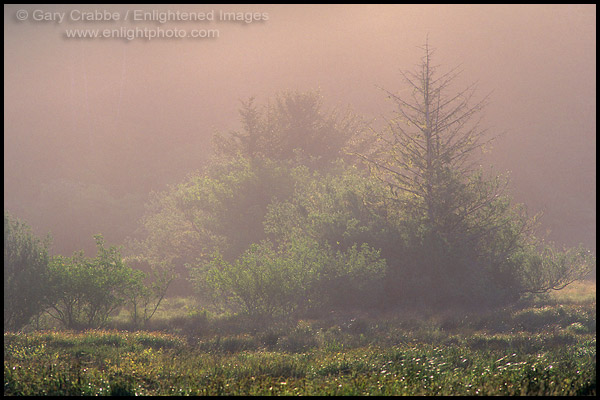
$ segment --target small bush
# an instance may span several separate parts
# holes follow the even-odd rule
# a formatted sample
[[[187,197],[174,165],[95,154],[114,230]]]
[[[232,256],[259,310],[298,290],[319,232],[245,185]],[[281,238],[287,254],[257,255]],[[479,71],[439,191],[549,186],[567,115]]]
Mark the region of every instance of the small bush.
[[[82,252],[75,253],[72,258],[59,256],[53,258],[50,268],[51,284],[54,300],[48,310],[49,315],[59,321],[68,329],[80,329],[101,328],[105,327],[110,316],[116,312],[118,308],[126,303],[129,294],[137,289],[142,283],[144,274],[129,267],[124,263],[118,248],[113,246],[105,249],[103,235],[95,235],[98,252],[96,258],[86,258]]]

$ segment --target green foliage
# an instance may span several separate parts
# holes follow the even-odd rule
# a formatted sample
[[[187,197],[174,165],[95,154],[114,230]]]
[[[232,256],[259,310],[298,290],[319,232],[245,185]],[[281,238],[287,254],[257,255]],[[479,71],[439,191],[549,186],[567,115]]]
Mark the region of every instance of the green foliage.
[[[217,249],[228,260],[236,259],[251,244],[264,237],[262,222],[268,205],[273,198],[287,198],[292,191],[293,181],[290,170],[285,164],[271,161],[256,161],[240,158],[233,160],[227,160],[210,165],[203,173],[192,174],[186,181],[162,193],[155,194],[148,207],[148,211],[142,220],[144,238],[131,242],[129,247],[139,260],[143,260],[152,265],[162,264],[170,267],[182,277],[187,277],[188,273],[184,265],[192,263],[198,258],[207,257]]]
[[[355,245],[345,251],[333,251],[328,245],[319,245],[316,241],[303,237],[289,241],[276,248],[270,241],[254,244],[239,258],[232,263],[226,262],[220,254],[216,253],[210,262],[192,269],[194,282],[199,289],[209,291],[215,294],[217,299],[227,298],[232,306],[240,306],[243,311],[253,315],[285,315],[295,312],[305,312],[313,308],[322,308],[350,306],[364,306],[382,283],[382,279],[385,268],[385,261],[379,258],[379,252],[364,244],[359,247]]]
[[[384,273],[385,277],[383,286],[374,287],[369,291],[361,291],[360,295],[353,296],[354,282],[347,276],[345,296],[341,296],[348,306],[356,305],[356,299],[361,298],[361,306],[378,304],[381,308],[393,304],[399,290],[396,270],[398,264],[403,262],[411,255],[407,250],[412,244],[406,243],[412,228],[407,222],[411,219],[398,205],[397,201],[382,182],[372,176],[367,176],[357,168],[339,161],[327,175],[298,168],[296,172],[296,184],[294,194],[288,201],[272,202],[265,218],[265,230],[273,242],[284,243],[299,237],[306,237],[319,243],[325,244],[334,250],[344,252],[356,245],[366,243],[372,248],[380,251],[381,257],[387,261]]]
[[[103,327],[111,314],[126,302],[129,296],[139,290],[144,278],[144,273],[130,268],[124,263],[119,248],[112,246],[108,249],[104,247],[104,240],[101,235],[95,235],[98,252],[96,258],[87,258],[82,251],[76,253],[71,257],[58,256],[54,257],[50,264],[51,284],[54,300],[48,312],[53,317],[62,323],[66,328],[73,329],[94,328]]]
[[[29,226],[11,215],[5,209],[4,216],[4,329],[12,331],[19,330],[42,312],[50,299],[49,273],[48,268],[49,259],[48,252],[49,239],[45,242],[34,236]]]
[[[543,293],[553,290],[560,290],[575,281],[584,279],[595,267],[597,261],[590,251],[581,246],[560,251],[550,244],[546,244],[540,251],[535,248],[523,253],[519,255],[518,260],[522,272],[523,292],[530,293]]]
[[[521,235],[528,222],[518,209],[512,209],[507,198],[503,196],[479,209],[488,215],[488,224],[485,228],[478,225],[482,218],[471,214],[468,231],[444,233],[429,226],[421,213],[412,212],[405,194],[390,192],[381,180],[365,175],[356,168],[339,163],[327,174],[311,172],[306,168],[295,168],[296,185],[293,196],[289,200],[272,202],[265,217],[265,230],[273,242],[283,243],[298,237],[308,237],[320,243],[325,243],[333,249],[343,251],[358,243],[366,243],[381,251],[381,256],[387,260],[385,294],[390,305],[399,303],[410,304],[449,305],[453,303],[485,305],[514,300],[519,294],[518,270],[506,268],[506,255],[519,248]],[[478,174],[469,183],[478,189],[465,190],[465,195],[482,189],[481,178]]]
[[[164,298],[171,283],[178,275],[171,269],[163,264],[150,266],[151,272],[150,274],[143,272],[138,268],[131,273],[135,276],[131,283],[129,290],[125,293],[130,311],[130,319],[134,328],[138,328],[145,327],[150,319],[153,317]],[[139,267],[140,259],[133,257],[129,257],[124,260],[127,264],[133,268]]]
[[[293,195],[286,201],[274,201],[269,207],[264,223],[266,232],[272,240],[281,243],[298,236],[307,236],[321,243],[325,243],[335,250],[344,250],[358,243],[367,243],[376,248],[382,249],[397,233],[400,217],[395,206],[394,200],[381,182],[366,175],[353,166],[349,166],[339,161],[329,173],[310,172],[307,168],[298,168],[294,170],[296,183]]]

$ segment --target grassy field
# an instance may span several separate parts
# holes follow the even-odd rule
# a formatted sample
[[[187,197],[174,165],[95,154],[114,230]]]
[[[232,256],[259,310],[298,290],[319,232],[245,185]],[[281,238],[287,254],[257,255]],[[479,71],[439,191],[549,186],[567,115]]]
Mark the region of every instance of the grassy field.
[[[190,299],[170,299],[148,328],[156,330],[131,332],[116,329],[84,332],[42,331],[24,334],[4,333],[4,395],[429,395],[596,395],[596,306],[595,283],[585,282],[575,284],[546,298],[506,309],[475,313],[418,311],[390,312],[378,316],[334,313],[315,319],[295,321],[251,321],[242,316],[209,314],[197,310]],[[114,327],[123,327],[117,317]]]

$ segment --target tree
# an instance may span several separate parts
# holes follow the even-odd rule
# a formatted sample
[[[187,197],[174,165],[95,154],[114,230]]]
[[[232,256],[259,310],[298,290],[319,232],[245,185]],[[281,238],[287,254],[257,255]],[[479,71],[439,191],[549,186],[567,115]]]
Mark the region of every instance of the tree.
[[[141,223],[142,237],[130,242],[130,250],[150,263],[170,265],[184,278],[189,274],[185,267],[200,257],[207,257],[216,250],[229,263],[241,256],[251,244],[264,239],[263,220],[269,204],[275,199],[283,201],[291,196],[295,183],[294,168],[307,165],[312,171],[316,168],[332,168],[335,160],[347,156],[346,151],[365,127],[353,113],[324,112],[321,97],[318,93],[283,92],[261,109],[252,99],[242,104],[241,113],[242,130],[225,135],[216,134],[214,138],[214,158],[202,171],[192,174],[183,182],[153,196]],[[185,291],[191,289],[180,281],[173,286]]]
[[[389,187],[399,207],[405,211],[406,236],[397,238],[397,246],[404,254],[392,267],[396,297],[434,304],[495,304],[516,299],[525,290],[523,263],[518,261],[528,257],[523,255],[535,248],[534,228],[536,219],[527,216],[523,207],[513,205],[506,191],[508,179],[492,172],[487,173],[477,164],[476,153],[491,141],[480,127],[481,112],[487,101],[487,96],[473,103],[475,86],[471,85],[450,95],[447,90],[459,74],[455,69],[440,76],[432,62],[433,51],[426,42],[420,67],[416,73],[406,72],[401,73],[412,95],[409,99],[385,90],[396,106],[395,116],[388,124],[387,129],[375,133],[377,141],[371,152],[356,152]]]
[[[188,276],[186,265],[195,262],[197,258],[208,256],[218,249],[228,262],[238,257],[252,244],[264,238],[262,222],[269,203],[275,198],[286,199],[292,191],[294,183],[290,168],[286,163],[269,160],[250,160],[244,157],[216,161],[201,172],[192,174],[183,182],[162,193],[155,194],[148,205],[148,211],[141,221],[143,237],[128,244],[131,252],[139,259],[151,265],[167,265],[184,278]],[[184,285],[181,281],[176,285],[179,291],[190,291],[191,287]]]
[[[118,248],[114,246],[105,249],[103,235],[96,235],[97,255],[94,259],[85,257],[83,251],[77,252],[71,257],[55,256],[51,263],[51,286],[54,292],[54,301],[48,310],[49,315],[59,321],[68,329],[100,328],[105,326],[110,315],[126,302],[129,295],[139,287],[144,276],[142,272],[131,269],[124,263]]]
[[[141,257],[128,257],[123,260],[135,269],[131,276],[130,289],[126,294],[127,299],[127,303],[130,308],[131,323],[136,328],[144,327],[154,315],[166,295],[168,289],[173,280],[177,278],[178,274],[174,272],[172,266],[167,266],[164,262],[158,265],[147,265],[147,261]],[[150,273],[146,273],[140,269],[143,264],[146,270],[149,266]]]
[[[287,200],[274,200],[269,204],[264,223],[267,240],[254,244],[234,261],[226,260],[218,253],[208,260],[198,260],[192,271],[192,278],[197,289],[201,292],[213,293],[218,303],[252,314],[288,314],[292,312],[302,313],[311,310],[327,310],[343,308],[365,309],[381,305],[386,264],[377,249],[388,246],[386,240],[394,226],[389,194],[379,181],[365,176],[356,168],[346,166],[341,160],[327,173],[323,174],[303,166],[294,168],[294,194]]]
[[[33,318],[41,314],[50,300],[49,272],[48,267],[49,262],[48,249],[50,239],[43,241],[33,235],[29,226],[5,210],[4,215],[4,329],[14,331],[19,330],[29,323]]]
[[[469,216],[488,206],[503,193],[507,183],[501,179],[483,180],[481,176],[473,176],[474,151],[483,147],[489,141],[483,141],[485,131],[479,130],[479,121],[472,123],[474,118],[484,107],[487,97],[473,105],[469,104],[474,94],[474,86],[470,86],[454,95],[446,96],[445,91],[458,75],[455,69],[439,77],[436,68],[431,63],[432,51],[426,43],[419,73],[402,72],[402,76],[412,92],[412,101],[408,101],[389,91],[385,91],[396,105],[396,117],[389,122],[388,129],[381,132],[375,132],[378,145],[371,155],[356,153],[376,168],[380,176],[397,196],[398,201],[409,207],[411,211],[422,215],[428,226],[438,232],[448,232],[459,229],[467,224]],[[469,199],[462,198],[468,194]]]
[[[365,123],[349,110],[343,113],[337,110],[325,111],[321,95],[317,92],[306,92],[286,91],[278,94],[263,107],[256,106],[254,97],[243,103],[240,111],[242,130],[232,132],[228,135],[216,134],[213,139],[215,154],[222,156],[233,157],[240,155],[251,159],[262,158],[290,161],[315,168],[325,168],[334,160],[348,157],[347,151],[354,146],[365,129]]]

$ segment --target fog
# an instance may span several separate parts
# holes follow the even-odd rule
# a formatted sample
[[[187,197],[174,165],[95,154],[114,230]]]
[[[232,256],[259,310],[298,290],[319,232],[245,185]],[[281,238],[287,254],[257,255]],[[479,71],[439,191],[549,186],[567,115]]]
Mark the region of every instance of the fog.
[[[253,96],[262,104],[281,90],[319,90],[328,106],[347,107],[376,122],[391,115],[393,107],[378,86],[393,91],[403,90],[399,70],[412,70],[419,63],[426,38],[435,50],[434,60],[443,71],[461,65],[460,85],[478,81],[478,94],[493,93],[482,124],[499,136],[486,160],[500,171],[511,171],[511,191],[516,201],[526,204],[530,213],[543,211],[542,230],[559,245],[573,246],[582,243],[595,253],[596,223],[596,5],[210,5],[146,6],[4,5],[4,207],[29,223],[40,236],[52,231],[55,253],[68,254],[80,248],[92,253],[95,247],[92,234],[102,232],[109,243],[120,243],[134,232],[148,193],[180,182],[188,173],[203,166],[211,152],[210,139],[215,131],[226,132],[239,127],[239,102]],[[253,12],[268,16],[266,21],[243,22],[70,21],[71,10],[107,10],[124,16],[128,10]],[[217,29],[219,37],[207,38],[67,39],[65,30],[118,28]],[[36,21],[37,17],[59,15],[66,12],[64,21]],[[112,203],[120,210],[105,208]]]

